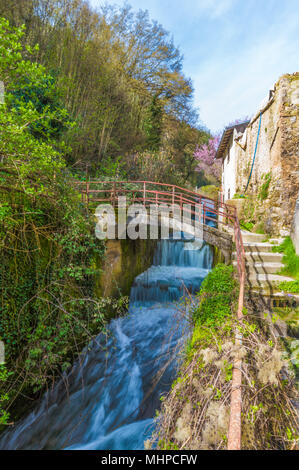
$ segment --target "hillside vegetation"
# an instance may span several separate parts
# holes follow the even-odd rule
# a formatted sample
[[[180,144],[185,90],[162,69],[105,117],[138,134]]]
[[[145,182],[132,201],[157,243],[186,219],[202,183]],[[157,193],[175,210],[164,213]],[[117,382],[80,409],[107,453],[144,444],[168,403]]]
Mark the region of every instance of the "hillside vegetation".
[[[0,14],[8,19],[12,25],[17,26],[24,24],[26,33],[22,37],[22,44],[33,48],[31,59],[45,66],[50,76],[42,85],[59,91],[50,97],[42,88],[31,90],[24,88],[20,90],[10,87],[9,91],[22,96],[27,102],[31,100],[37,106],[49,105],[51,110],[60,103],[68,111],[71,126],[64,126],[62,122],[55,122],[55,134],[59,142],[63,141],[72,148],[65,149],[65,157],[69,166],[78,173],[86,172],[97,177],[113,177],[155,180],[184,184],[195,181],[199,174],[194,171],[197,165],[193,156],[196,146],[208,141],[209,134],[197,126],[198,115],[192,105],[193,91],[191,80],[185,77],[182,70],[183,57],[166,30],[155,21],[151,21],[147,12],[141,11],[134,13],[128,5],[121,8],[106,6],[96,12],[84,0],[0,0]]]
[[[195,170],[197,164],[193,156],[196,146],[208,140],[209,135],[197,125],[197,115],[192,105],[192,83],[182,73],[182,56],[162,26],[150,20],[146,12],[133,13],[128,6],[122,8],[106,7],[96,14],[84,0],[0,0],[0,77],[5,87],[5,100],[0,106],[0,326],[0,339],[5,345],[5,364],[0,365],[0,425],[5,426],[20,417],[34,401],[74,360],[93,335],[105,330],[109,299],[95,297],[95,279],[104,256],[104,245],[94,237],[94,220],[71,183],[74,178],[96,177],[100,179],[144,179],[189,185],[195,184],[198,175]],[[122,299],[112,303],[116,314],[122,313],[126,302]]]

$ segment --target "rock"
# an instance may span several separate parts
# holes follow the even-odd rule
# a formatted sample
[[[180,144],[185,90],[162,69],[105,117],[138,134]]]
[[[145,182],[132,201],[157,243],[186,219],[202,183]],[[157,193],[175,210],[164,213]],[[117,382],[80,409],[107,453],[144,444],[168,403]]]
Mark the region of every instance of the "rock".
[[[296,202],[293,220],[292,225],[291,233],[291,237],[295,247],[296,252],[299,256],[299,192],[298,195]]]

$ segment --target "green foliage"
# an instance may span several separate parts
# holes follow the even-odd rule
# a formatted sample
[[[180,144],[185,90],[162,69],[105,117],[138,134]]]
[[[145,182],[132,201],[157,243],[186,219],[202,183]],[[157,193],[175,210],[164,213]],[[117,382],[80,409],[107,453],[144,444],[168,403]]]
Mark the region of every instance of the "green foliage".
[[[200,186],[199,191],[200,194],[203,194],[213,199],[217,200],[218,197],[219,187],[214,185],[207,185],[203,186]]]
[[[104,313],[105,319],[110,319],[114,317],[120,317],[124,316],[128,314],[129,302],[129,296],[122,296],[119,298],[103,297],[98,300],[98,303],[100,307],[100,311]]]
[[[252,222],[245,222],[244,220],[240,220],[240,225],[241,229],[244,229],[248,231],[252,231],[253,227],[254,227],[254,223]]]
[[[158,151],[161,145],[162,129],[162,123],[163,113],[162,106],[157,97],[158,96],[154,96],[148,111],[148,117],[145,121],[144,128],[145,126],[145,130],[147,137],[147,146],[150,151]]]
[[[232,332],[231,326],[232,322],[232,309],[236,300],[237,288],[237,283],[233,277],[233,267],[225,265],[220,263],[216,265],[204,280],[201,287],[200,291],[197,295],[196,301],[191,312],[194,327],[191,339],[187,342],[185,350],[186,359],[186,363],[189,363],[195,353],[201,348],[209,346],[211,341],[215,341],[215,338],[225,334],[228,338]],[[198,364],[198,368],[203,368],[204,364]]]
[[[0,275],[0,337],[5,345],[7,375],[0,375],[0,394],[1,424],[7,424],[8,416],[6,409],[11,403],[16,404],[20,393],[31,396],[40,391],[64,369],[71,363],[91,336],[104,329],[105,317],[101,303],[92,299],[94,274],[98,272],[96,259],[104,254],[103,244],[94,238],[94,220],[86,212],[80,202],[80,196],[73,188],[57,138],[52,122],[62,120],[64,125],[68,125],[66,112],[43,101],[46,93],[45,80],[50,90],[54,79],[46,74],[43,67],[22,57],[32,52],[27,48],[23,49],[21,42],[23,29],[10,27],[6,20],[0,19],[0,69],[8,91],[5,104],[0,105],[0,201],[0,254],[1,258]],[[14,89],[18,90],[18,98],[9,92]],[[43,91],[39,96],[36,92],[42,87]],[[40,127],[35,127],[35,123],[42,123]],[[13,408],[12,417],[16,414]]]
[[[284,281],[280,283],[279,284],[279,289],[285,292],[299,294],[299,278],[298,280],[292,281]]]
[[[255,211],[256,205],[256,200],[252,194],[248,194],[245,199],[242,212],[243,214],[242,218],[240,221],[240,226],[246,230],[251,231],[256,223]]]
[[[7,425],[9,420],[10,415],[5,409],[6,406],[9,399],[9,394],[7,393],[1,393],[0,391],[0,426],[3,425]],[[2,390],[3,384],[4,386],[9,377],[9,376],[13,374],[8,372],[6,367],[4,364],[0,364],[0,390]]]
[[[3,48],[13,53],[18,64],[16,68],[10,67],[9,84],[0,66],[0,77],[5,81],[11,104],[17,108],[30,105],[40,113],[39,120],[31,120],[28,126],[35,137],[46,139],[50,136],[57,139],[55,146],[61,145],[66,147],[65,156],[67,163],[79,173],[87,172],[92,176],[123,177],[119,167],[113,172],[111,162],[117,163],[120,156],[125,164],[122,169],[129,180],[135,178],[134,158],[136,154],[147,154],[155,166],[156,154],[161,150],[162,168],[167,167],[167,160],[171,154],[172,171],[164,171],[159,179],[169,183],[177,178],[177,183],[189,182],[195,184],[196,175],[193,154],[196,147],[206,140],[208,132],[198,129],[197,115],[192,103],[193,91],[192,85],[182,72],[182,55],[162,26],[150,19],[146,11],[133,12],[128,5],[121,7],[109,5],[96,12],[83,0],[72,0],[56,3],[52,0],[30,0],[15,2],[0,0],[0,14],[10,19],[12,24],[17,25],[17,37],[4,25],[3,32],[7,38]],[[138,179],[147,179],[141,164],[141,174],[139,167]],[[36,61],[31,68],[32,74],[28,66],[30,57],[35,57]],[[26,32],[23,23],[29,28]],[[6,73],[6,64],[2,62]]]
[[[286,265],[281,271],[281,273],[293,277],[297,280],[299,280],[299,257],[296,253],[294,246],[290,237],[286,237],[282,243],[278,247],[274,246],[271,251],[282,253],[284,254],[282,262]]]
[[[268,198],[268,190],[271,182],[271,178],[272,178],[271,172],[268,173],[262,176],[262,178],[264,181],[264,182],[261,187],[258,196],[261,201],[262,201]]]
[[[38,81],[27,81],[27,86],[23,86],[18,89],[16,84],[11,90],[11,93],[7,93],[6,97],[6,101],[9,105],[22,113],[23,109],[30,106],[38,112],[40,118],[31,121],[28,127],[31,133],[36,137],[47,141],[48,139],[53,137],[58,138],[73,125],[68,119],[68,113],[61,103],[61,99],[59,91],[57,87],[56,81],[52,76],[44,74]]]
[[[177,182],[192,181],[196,164],[193,157],[194,147],[207,138],[207,132],[196,128],[196,116],[192,107],[192,85],[181,72],[182,57],[165,30],[155,22],[151,22],[144,11],[135,15],[128,9],[104,8],[102,14],[96,14],[81,0],[57,3],[40,0],[13,3],[0,1],[0,11],[12,19],[11,25],[5,18],[0,18],[0,77],[5,83],[5,104],[0,106],[0,260],[0,337],[5,342],[8,377],[0,382],[0,395],[6,408],[18,402],[20,394],[35,397],[62,371],[68,367],[92,335],[104,330],[106,314],[125,314],[127,301],[93,300],[93,276],[99,272],[97,260],[103,256],[105,246],[94,238],[94,221],[80,202],[80,196],[73,188],[69,164],[81,175],[88,173],[101,178],[143,178]],[[7,423],[8,416],[1,402],[2,424]],[[30,33],[22,24],[27,22],[30,17]],[[16,418],[16,410],[12,407],[12,419]]]
[[[255,228],[254,232],[258,234],[265,234],[265,225],[263,221],[258,222],[255,226]]]
[[[203,324],[212,327],[224,321],[226,317],[231,316],[231,306],[234,298],[236,286],[236,282],[233,277],[233,267],[222,264],[218,264],[208,275],[203,282],[198,296],[198,303],[193,312],[193,318],[197,325]]]
[[[171,441],[167,441],[163,439],[159,441],[158,442],[158,448],[162,450],[179,450],[179,449],[178,445]]]

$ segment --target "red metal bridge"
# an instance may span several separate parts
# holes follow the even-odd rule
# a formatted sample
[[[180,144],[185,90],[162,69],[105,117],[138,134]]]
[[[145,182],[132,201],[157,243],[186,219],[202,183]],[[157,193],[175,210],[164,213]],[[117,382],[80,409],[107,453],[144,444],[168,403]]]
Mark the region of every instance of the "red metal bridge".
[[[222,225],[234,230],[234,240],[236,249],[239,284],[239,291],[238,310],[236,316],[238,321],[242,320],[245,285],[245,255],[239,221],[235,207],[223,202],[222,198],[215,200],[185,188],[174,185],[149,181],[107,181],[90,180],[86,181],[76,181],[75,184],[82,197],[82,201],[90,205],[102,203],[108,203],[117,208],[119,196],[126,196],[126,204],[140,203],[147,207],[152,204],[159,205],[176,205],[188,212],[194,217],[200,213],[204,224],[212,220],[220,229]],[[241,450],[241,418],[242,398],[241,393],[242,371],[242,363],[239,359],[234,362],[232,384],[230,418],[228,438],[228,450]],[[236,343],[241,344],[241,338],[236,333]]]

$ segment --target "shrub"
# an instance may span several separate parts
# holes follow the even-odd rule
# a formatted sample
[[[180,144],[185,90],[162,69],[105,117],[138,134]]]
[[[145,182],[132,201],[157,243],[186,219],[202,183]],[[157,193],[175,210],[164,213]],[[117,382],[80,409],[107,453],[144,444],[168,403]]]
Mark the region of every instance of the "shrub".
[[[280,283],[279,285],[279,289],[286,292],[299,294],[299,280],[294,280],[296,281],[291,281],[287,282],[285,281]]]
[[[196,323],[210,325],[218,324],[218,323],[231,314],[231,306],[234,296],[236,286],[236,282],[233,277],[233,267],[222,264],[218,264],[208,275],[203,282],[199,293],[197,297],[199,301],[193,312],[193,318]]]
[[[262,185],[258,195],[259,199],[262,201],[268,198],[268,191],[271,180],[271,174],[270,172],[265,175],[262,176],[264,182]]]
[[[277,247],[273,247],[272,251],[282,253],[284,254],[283,258],[283,262],[285,266],[281,271],[281,273],[294,277],[299,281],[299,257],[296,253],[294,246],[290,237],[286,237],[282,243],[282,244]]]

